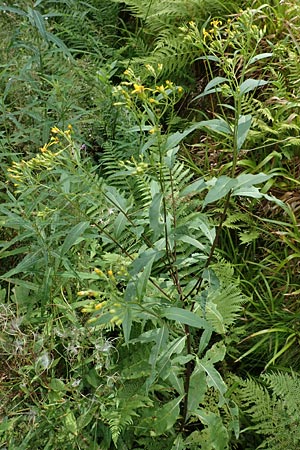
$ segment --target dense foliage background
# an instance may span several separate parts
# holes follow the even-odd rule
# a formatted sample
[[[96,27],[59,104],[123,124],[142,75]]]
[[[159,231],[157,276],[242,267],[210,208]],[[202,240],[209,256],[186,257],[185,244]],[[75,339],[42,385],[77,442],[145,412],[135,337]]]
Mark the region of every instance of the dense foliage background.
[[[1,95],[0,134],[0,448],[9,450],[138,449],[152,450],[300,449],[299,260],[300,256],[299,205],[300,7],[297,1],[166,0],[23,0],[3,2],[0,8]]]

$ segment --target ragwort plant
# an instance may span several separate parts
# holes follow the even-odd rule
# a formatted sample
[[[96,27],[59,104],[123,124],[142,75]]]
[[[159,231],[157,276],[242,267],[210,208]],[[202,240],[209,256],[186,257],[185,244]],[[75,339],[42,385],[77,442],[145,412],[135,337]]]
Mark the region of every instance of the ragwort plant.
[[[72,139],[72,126],[63,131],[53,126],[51,139],[34,158],[14,163],[9,171],[9,178],[13,185],[7,187],[8,203],[0,206],[3,226],[16,231],[16,238],[4,245],[3,258],[16,245],[24,245],[19,254],[26,254],[15,267],[1,277],[11,286],[14,296],[5,297],[7,304],[19,310],[25,318],[23,326],[61,324],[64,329],[71,324],[82,331],[84,316],[90,314],[83,338],[88,340],[91,354],[84,356],[85,341],[72,346],[79,361],[74,366],[68,358],[61,356],[64,348],[73,341],[60,333],[56,342],[51,329],[52,343],[41,362],[33,353],[30,366],[42,365],[38,378],[34,377],[34,387],[45,406],[48,401],[49,385],[62,409],[57,419],[64,417],[68,431],[52,419],[52,408],[46,408],[33,431],[29,428],[27,419],[19,408],[19,398],[11,409],[5,411],[7,418],[2,430],[2,445],[17,445],[20,434],[16,437],[12,434],[15,413],[26,432],[26,445],[30,445],[42,430],[46,436],[48,448],[62,447],[95,448],[195,448],[202,446],[225,450],[239,434],[238,409],[230,397],[222,368],[226,352],[225,341],[246,299],[230,264],[218,255],[218,241],[230,200],[239,197],[266,197],[256,186],[271,178],[263,174],[242,174],[235,176],[236,154],[244,143],[250,128],[250,121],[239,115],[233,120],[220,118],[195,123],[183,131],[169,132],[166,119],[174,114],[174,107],[183,89],[169,81],[157,86],[144,86],[131,70],[127,70],[127,78],[116,91],[115,107],[127,112],[135,123],[128,131],[130,141],[134,142],[131,158],[115,163],[115,174],[99,176],[91,160],[84,158],[82,147]],[[232,141],[233,161],[232,176],[193,180],[193,175],[177,157],[182,140],[197,129],[220,134]],[[208,207],[217,202],[223,204],[223,211],[216,224]],[[78,396],[73,398],[64,386],[73,386],[74,379],[78,381]],[[30,404],[33,398],[31,390],[25,400]],[[254,89],[259,83],[251,81],[248,88]],[[155,81],[157,69],[149,66]],[[104,352],[103,360],[98,364],[95,360]],[[240,86],[237,96],[245,95]],[[17,373],[18,378],[24,369],[19,367]],[[31,375],[25,386],[31,385]],[[100,344],[93,339],[98,335]],[[76,370],[83,371],[80,378]]]

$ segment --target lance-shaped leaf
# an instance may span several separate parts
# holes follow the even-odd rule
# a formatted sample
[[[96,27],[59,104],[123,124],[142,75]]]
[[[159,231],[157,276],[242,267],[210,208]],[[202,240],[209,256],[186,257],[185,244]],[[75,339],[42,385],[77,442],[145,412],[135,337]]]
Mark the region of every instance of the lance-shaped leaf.
[[[220,176],[216,181],[215,183],[209,191],[205,198],[203,203],[203,207],[204,207],[208,204],[212,203],[226,196],[231,189],[237,184],[236,180],[231,178],[227,176]]]
[[[211,328],[207,321],[197,315],[197,314],[182,308],[174,307],[168,307],[162,310],[162,315],[168,319],[171,320],[200,329],[204,329]]]
[[[180,396],[167,403],[161,408],[157,410],[156,414],[153,418],[151,434],[158,436],[163,434],[167,431],[172,428],[175,423],[178,419],[180,414],[180,403],[183,397],[184,396]]]
[[[252,117],[249,113],[248,115],[241,115],[238,121],[237,134],[237,150],[239,151],[244,143],[246,139],[251,126],[252,121]]]
[[[262,80],[258,80],[250,78],[246,80],[240,85],[240,95],[243,95],[257,88],[265,85],[268,84],[268,81]]]
[[[65,255],[76,242],[77,240],[84,232],[89,226],[89,222],[84,221],[77,224],[72,228],[66,237],[64,242],[61,247],[61,256]]]

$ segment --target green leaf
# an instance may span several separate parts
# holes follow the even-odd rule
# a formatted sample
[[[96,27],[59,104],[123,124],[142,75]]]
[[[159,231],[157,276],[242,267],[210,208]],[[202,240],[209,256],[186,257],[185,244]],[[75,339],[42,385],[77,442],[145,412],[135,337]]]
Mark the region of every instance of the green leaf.
[[[192,312],[181,308],[175,307],[168,307],[162,310],[162,316],[168,318],[166,319],[171,320],[200,329],[204,329],[211,328],[207,321],[196,314]]]
[[[248,115],[241,115],[238,121],[237,134],[237,150],[239,151],[244,143],[245,141],[251,126],[252,121],[252,117],[249,113]]]
[[[257,88],[265,85],[268,84],[268,81],[262,80],[258,80],[249,78],[240,85],[240,94],[241,96]]]
[[[66,430],[76,436],[78,435],[78,432],[76,419],[72,411],[70,410],[68,410],[67,414],[66,414],[64,419]]]
[[[43,258],[41,258],[41,251],[37,251],[37,252],[25,256],[21,262],[14,268],[7,272],[3,275],[0,278],[5,279],[11,277],[16,274],[20,273],[24,273],[33,268],[38,262],[43,261]]]
[[[160,222],[161,210],[161,206],[163,197],[161,192],[157,192],[159,193],[154,194],[152,201],[149,208],[149,223],[154,235],[153,238],[154,240],[158,238],[162,232],[163,230],[163,223]]]
[[[151,432],[152,435],[157,436],[164,434],[167,431],[172,428],[175,423],[179,418],[180,412],[180,403],[183,397],[184,396],[180,396],[167,403],[161,408],[157,410],[157,413],[152,422],[153,426]]]
[[[195,416],[207,427],[205,434],[205,447],[200,448],[219,450],[228,450],[229,438],[228,431],[224,425],[220,416],[212,412],[203,409],[199,409],[195,412]]]
[[[232,131],[230,127],[226,121],[224,119],[220,118],[219,119],[215,119],[204,121],[203,122],[203,126],[208,128],[212,130],[213,131],[223,134],[228,135],[228,134],[232,134]]]
[[[205,198],[203,203],[203,207],[220,199],[226,196],[233,188],[237,183],[236,180],[224,175],[217,178],[213,186],[209,191]]]
[[[147,286],[151,273],[152,267],[155,257],[155,255],[153,255],[149,262],[147,264],[144,268],[144,270],[139,274],[138,279],[136,283],[136,287],[137,297],[141,302],[146,293]]]
[[[124,336],[125,344],[128,344],[129,342],[131,332],[132,324],[132,311],[130,305],[128,305],[125,307],[125,311],[123,315],[122,326]]]
[[[8,12],[12,12],[13,13],[24,17],[28,17],[27,13],[24,11],[18,8],[7,6],[0,6],[0,11]]]
[[[186,187],[180,192],[180,197],[189,196],[189,195],[199,193],[203,191],[207,186],[206,180],[200,179],[198,180],[197,180]]]
[[[50,383],[49,386],[53,391],[60,392],[66,391],[66,387],[64,383],[61,379],[55,378],[53,378]]]
[[[49,32],[46,32],[47,39],[57,46],[63,53],[66,56],[73,60],[73,57],[70,51],[63,41],[53,34]]]
[[[34,24],[38,30],[43,39],[47,42],[48,40],[47,31],[45,25],[44,19],[40,12],[36,10],[29,7],[28,10],[28,17],[31,18]]]
[[[84,232],[89,226],[89,222],[84,221],[77,224],[72,228],[66,237],[61,247],[61,251],[60,252],[61,256],[65,255],[76,242],[77,240]]]
[[[223,83],[229,80],[228,79],[223,77],[218,76],[216,77],[208,83],[204,90],[200,95],[196,96],[193,100],[200,98],[213,93],[219,92],[222,90],[219,88],[215,88],[218,86],[222,83]]]
[[[169,169],[172,169],[174,167],[176,160],[176,156],[179,150],[179,146],[177,146],[167,151],[167,154],[165,158],[164,157],[164,161],[166,165]]]
[[[256,55],[249,60],[247,65],[250,65],[262,59],[268,58],[273,56],[273,53],[262,53],[257,55]]]
[[[188,411],[189,417],[199,406],[200,402],[202,402],[204,398],[205,393],[207,389],[207,386],[205,378],[205,373],[203,370],[196,366],[194,369],[190,378],[189,390],[188,395]]]
[[[202,251],[206,249],[205,245],[190,236],[186,235],[178,235],[180,236],[176,236],[176,241],[181,241],[190,244],[190,245],[195,247]]]

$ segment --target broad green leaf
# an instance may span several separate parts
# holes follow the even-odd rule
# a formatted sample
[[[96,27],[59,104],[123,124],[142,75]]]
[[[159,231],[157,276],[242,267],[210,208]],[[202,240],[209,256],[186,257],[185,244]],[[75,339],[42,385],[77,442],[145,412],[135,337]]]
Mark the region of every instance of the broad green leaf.
[[[215,238],[216,232],[214,227],[210,228],[203,222],[202,221],[199,225],[199,227],[203,233],[207,238],[212,245],[213,243]]]
[[[139,254],[137,258],[130,264],[129,269],[129,273],[133,276],[138,274],[146,267],[148,263],[154,259],[156,259],[163,255],[164,253],[159,251],[151,248]]]
[[[59,392],[63,392],[66,391],[66,387],[64,383],[61,379],[55,378],[53,378],[50,383],[49,386],[52,390]]]
[[[171,367],[171,356],[174,354],[181,354],[185,346],[186,337],[185,335],[183,336],[175,339],[168,344],[166,350],[159,357],[159,359],[157,363],[157,368],[159,376],[163,379],[165,379],[170,375]]]
[[[209,361],[209,362],[214,364],[216,363],[224,360],[226,353],[226,349],[225,345],[221,342],[217,342],[207,351],[202,361]]]
[[[205,378],[205,371],[201,370],[196,366],[193,371],[192,376],[191,374],[190,380],[188,396],[188,411],[189,417],[199,406],[200,402],[202,402],[207,389],[207,386]]]
[[[105,197],[109,200],[112,205],[116,207],[119,211],[127,211],[127,200],[119,193],[117,189],[112,186],[105,186],[105,190],[104,193]]]
[[[203,122],[203,127],[205,127],[210,129],[213,131],[223,134],[232,134],[232,131],[230,127],[226,121],[224,119],[220,118],[219,119],[215,119],[209,120]]]
[[[240,95],[243,95],[257,88],[265,85],[269,83],[267,82],[269,81],[261,80],[252,79],[251,78],[246,80],[240,85]]]
[[[176,236],[176,241],[181,241],[189,244],[201,250],[202,251],[206,249],[205,245],[190,236],[186,235],[178,236]]]
[[[149,210],[149,218],[150,226],[152,230],[154,235],[153,239],[155,240],[159,237],[163,230],[163,224],[160,220],[161,214],[161,206],[163,197],[161,192],[155,194],[150,205]]]
[[[238,121],[237,134],[237,150],[239,151],[244,143],[246,139],[251,126],[252,121],[252,117],[249,113],[248,115],[241,115]]]
[[[176,307],[168,307],[164,309],[163,308],[162,313],[163,317],[165,317],[169,320],[171,320],[200,329],[204,329],[211,328],[207,321],[191,311]]]
[[[234,188],[234,190],[243,187],[247,186],[247,187],[262,183],[269,180],[272,176],[273,175],[267,175],[263,173],[256,174],[252,174],[242,173],[241,175],[237,176],[236,180],[236,184]]]
[[[153,256],[144,268],[144,269],[138,276],[136,283],[137,298],[141,301],[142,301],[144,296],[145,296],[148,282],[151,274],[152,266],[155,258],[155,254]]]
[[[218,85],[224,82],[228,81],[228,79],[224,77],[216,76],[218,77],[213,78],[206,86],[204,90],[204,92],[209,90]]]
[[[224,175],[225,176],[220,176],[216,181],[213,187],[211,187],[205,198],[203,203],[203,207],[220,199],[226,196],[233,188],[237,183],[236,180]]]
[[[61,251],[60,252],[61,256],[65,255],[76,242],[77,240],[84,232],[89,226],[89,222],[84,221],[77,224],[72,228],[66,237],[61,247]]]
[[[76,419],[73,412],[70,410],[68,410],[67,413],[64,418],[64,422],[65,424],[66,430],[76,436],[77,436],[78,432]]]
[[[150,355],[149,362],[153,368],[155,366],[162,348],[166,346],[168,340],[169,334],[168,329],[165,325],[161,328],[157,329],[158,331],[155,337],[155,345],[152,347]]]
[[[249,60],[247,65],[250,65],[262,59],[268,58],[273,56],[273,53],[262,53],[257,55],[256,55]]]
[[[171,450],[186,450],[186,447],[184,443],[183,437],[181,435],[177,435],[172,447]]]
[[[232,194],[234,196],[244,196],[254,198],[259,198],[263,197],[263,195],[259,190],[258,188],[253,186],[248,186],[250,187],[243,187],[234,191]]]
[[[163,434],[173,427],[174,423],[179,419],[180,413],[180,404],[183,397],[184,396],[180,396],[165,404],[162,408],[158,409],[155,417],[153,418],[151,434],[158,436]]]
[[[209,450],[228,450],[229,438],[228,431],[224,425],[220,416],[214,413],[203,409],[199,409],[195,412],[195,416],[206,426],[204,437],[205,435],[205,447],[200,447]]]
[[[223,321],[224,323],[223,318],[219,311],[218,310],[217,305],[212,302],[213,301],[208,301],[205,306],[205,309],[207,314],[207,318],[208,320],[212,325],[215,331],[220,334],[224,334],[226,330]]]
[[[177,146],[167,151],[167,155],[165,156],[164,161],[166,165],[169,169],[172,169],[174,166],[176,160],[176,156],[179,150],[179,146]]]
[[[189,195],[196,194],[202,192],[207,186],[207,182],[202,179],[200,179],[192,183],[185,188],[180,192],[180,197],[188,196]]]
[[[128,221],[124,214],[121,212],[120,212],[117,217],[114,221],[114,237],[118,239],[120,239],[120,238],[123,233],[125,228],[128,223]]]
[[[216,87],[225,82],[229,80],[228,79],[223,77],[217,76],[208,83],[205,88],[203,92],[199,95],[194,98],[194,100],[203,97],[212,93],[218,92],[221,91],[221,88],[216,88]]]

